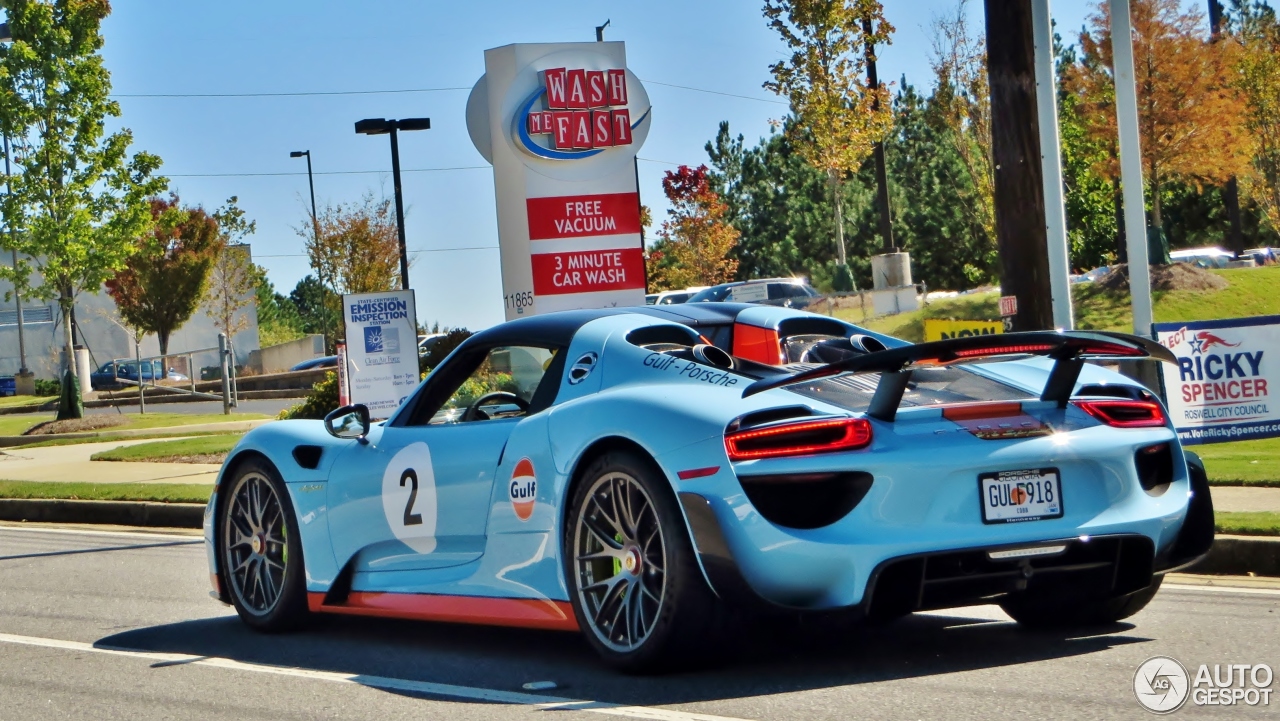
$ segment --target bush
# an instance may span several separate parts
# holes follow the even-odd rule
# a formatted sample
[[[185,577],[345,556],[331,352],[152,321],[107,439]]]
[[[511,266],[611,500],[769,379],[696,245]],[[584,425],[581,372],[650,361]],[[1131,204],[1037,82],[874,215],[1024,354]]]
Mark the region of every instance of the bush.
[[[326,373],[325,378],[313,385],[312,389],[303,402],[281,412],[277,418],[282,419],[322,419],[330,412],[339,407],[339,392],[337,374],[331,371]]]
[[[61,393],[61,385],[59,380],[34,379],[36,396],[59,396]]]

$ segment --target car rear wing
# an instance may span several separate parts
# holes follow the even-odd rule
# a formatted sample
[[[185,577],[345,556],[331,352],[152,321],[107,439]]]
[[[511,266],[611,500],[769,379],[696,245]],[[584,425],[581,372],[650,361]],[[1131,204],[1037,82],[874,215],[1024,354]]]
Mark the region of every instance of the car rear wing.
[[[880,373],[881,377],[867,411],[867,416],[887,421],[893,421],[914,369],[970,363],[1009,360],[1011,356],[1044,356],[1055,361],[1040,400],[1056,402],[1059,407],[1066,407],[1086,359],[1150,359],[1177,365],[1177,359],[1168,349],[1151,340],[1127,334],[1096,331],[1036,331],[1029,332],[963,337],[874,351],[844,360],[791,374],[762,379],[746,387],[743,392],[744,398],[770,389],[847,374]]]

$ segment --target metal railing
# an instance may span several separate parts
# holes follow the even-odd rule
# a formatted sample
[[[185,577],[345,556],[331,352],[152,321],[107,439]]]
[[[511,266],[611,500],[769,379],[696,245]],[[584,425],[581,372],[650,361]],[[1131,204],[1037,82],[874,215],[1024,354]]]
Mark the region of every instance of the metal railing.
[[[219,346],[144,357],[137,353],[134,359],[115,359],[111,361],[114,381],[121,385],[138,386],[140,413],[146,413],[145,391],[148,385],[154,389],[164,388],[167,393],[185,394],[193,398],[223,401],[223,414],[230,414],[230,409],[238,406],[238,393],[235,381],[234,346],[224,334],[218,334]],[[214,394],[197,391],[193,356],[201,353],[218,353],[221,374],[221,394]],[[185,357],[187,361],[189,388],[172,385],[159,385],[156,368],[160,368],[160,376],[167,379],[169,371],[164,359]],[[119,376],[120,367],[135,364],[137,380]],[[150,378],[145,378],[144,363],[150,365]]]

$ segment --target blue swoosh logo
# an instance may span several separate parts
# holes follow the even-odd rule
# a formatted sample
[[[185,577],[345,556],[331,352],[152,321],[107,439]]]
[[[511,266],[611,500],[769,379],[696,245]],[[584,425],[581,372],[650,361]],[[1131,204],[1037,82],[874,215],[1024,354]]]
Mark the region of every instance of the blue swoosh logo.
[[[513,131],[525,150],[538,157],[554,160],[571,160],[584,159],[601,153],[604,148],[576,151],[565,151],[549,148],[545,148],[535,143],[528,132],[525,120],[534,105],[546,92],[546,87],[540,87],[525,101],[513,120]],[[651,112],[651,107],[630,126],[633,130],[639,126]]]

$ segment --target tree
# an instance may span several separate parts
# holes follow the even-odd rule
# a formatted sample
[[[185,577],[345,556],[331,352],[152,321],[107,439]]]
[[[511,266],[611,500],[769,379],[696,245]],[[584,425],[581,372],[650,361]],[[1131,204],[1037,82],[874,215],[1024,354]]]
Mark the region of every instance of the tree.
[[[322,278],[327,280],[341,294],[376,292],[397,289],[400,284],[399,248],[397,227],[390,199],[376,199],[370,192],[356,203],[327,205],[320,211],[317,221],[299,229],[298,234],[304,238],[306,250],[312,266]]]
[[[178,196],[172,194],[169,199],[155,198],[151,200],[151,209],[155,224],[151,232],[138,239],[136,251],[124,268],[105,284],[123,320],[131,327],[157,336],[161,356],[167,355],[171,333],[188,321],[203,300],[211,268],[221,249],[222,243],[217,222],[201,208],[180,208]]]
[[[988,82],[987,57],[984,39],[970,31],[968,20],[968,0],[960,0],[951,14],[936,16],[932,22],[932,51],[931,66],[935,75],[936,88],[930,103],[931,116],[946,129],[967,174],[972,192],[966,204],[967,211],[989,240],[991,254],[995,252],[995,217],[991,122],[991,94]],[[975,267],[976,281],[985,274]]]
[[[794,122],[785,126],[794,144],[806,161],[826,174],[833,200],[837,254],[837,290],[852,289],[852,276],[848,268],[844,237],[843,202],[840,186],[844,175],[856,172],[871,154],[876,141],[884,137],[893,125],[888,91],[885,87],[870,88],[865,79],[867,45],[888,45],[894,28],[885,21],[879,0],[766,0],[763,13],[791,51],[791,57],[769,66],[774,79],[763,86],[788,98]]]
[[[1206,22],[1198,7],[1184,10],[1179,0],[1132,0],[1131,7],[1142,161],[1151,209],[1150,221],[1153,228],[1163,228],[1162,191],[1166,183],[1178,180],[1219,185],[1247,171],[1247,144],[1242,114],[1243,101],[1231,81],[1235,54],[1232,43],[1211,43],[1205,34]],[[1083,101],[1080,107],[1093,135],[1100,139],[1117,137],[1109,4],[1103,0],[1089,20],[1090,27],[1079,35],[1085,62],[1079,67],[1079,88]],[[1118,176],[1118,163],[1113,160],[1100,169],[1108,177]]]
[[[1245,122],[1251,140],[1253,172],[1242,177],[1247,193],[1261,208],[1273,232],[1280,233],[1280,24],[1273,9],[1264,2],[1235,0],[1230,23],[1241,47],[1236,76],[1236,86],[1245,98]]]
[[[260,344],[263,348],[297,339],[304,335],[303,323],[296,307],[289,298],[276,291],[264,268],[255,265],[255,300]]]
[[[103,283],[121,269],[152,222],[148,199],[163,192],[167,181],[152,174],[161,166],[159,157],[145,152],[128,155],[132,134],[126,128],[107,135],[106,119],[120,116],[120,106],[110,99],[110,76],[99,53],[103,43],[99,26],[111,10],[106,0],[3,0],[13,43],[0,47],[0,107],[4,133],[11,139],[15,173],[9,179],[11,188],[0,205],[14,247],[24,258],[12,268],[0,266],[0,276],[10,280],[23,296],[58,300],[64,331],[64,346],[68,364],[64,387],[75,377],[71,320],[76,294],[84,290],[96,293]],[[80,418],[82,410],[79,403],[59,407],[58,418]],[[30,279],[34,270],[40,278],[34,285]]]
[[[298,314],[302,331],[308,334],[323,333],[327,329],[335,334],[341,327],[341,321],[339,309],[332,294],[312,275],[307,275],[298,282],[290,293],[288,300]]]
[[[662,184],[671,207],[661,229],[658,264],[658,278],[650,277],[656,289],[675,289],[701,285],[716,285],[734,279],[738,261],[730,256],[740,234],[738,230],[726,222],[727,206],[709,186],[707,166],[692,169],[682,164],[676,171],[666,171]]]
[[[216,211],[213,216],[220,230],[221,247],[212,269],[205,305],[205,313],[214,320],[215,327],[230,340],[239,332],[248,327],[249,321],[241,311],[253,302],[257,283],[256,266],[252,263],[248,245],[239,241],[256,231],[256,223],[245,219],[243,210],[237,207],[237,196],[232,196],[223,207]]]

